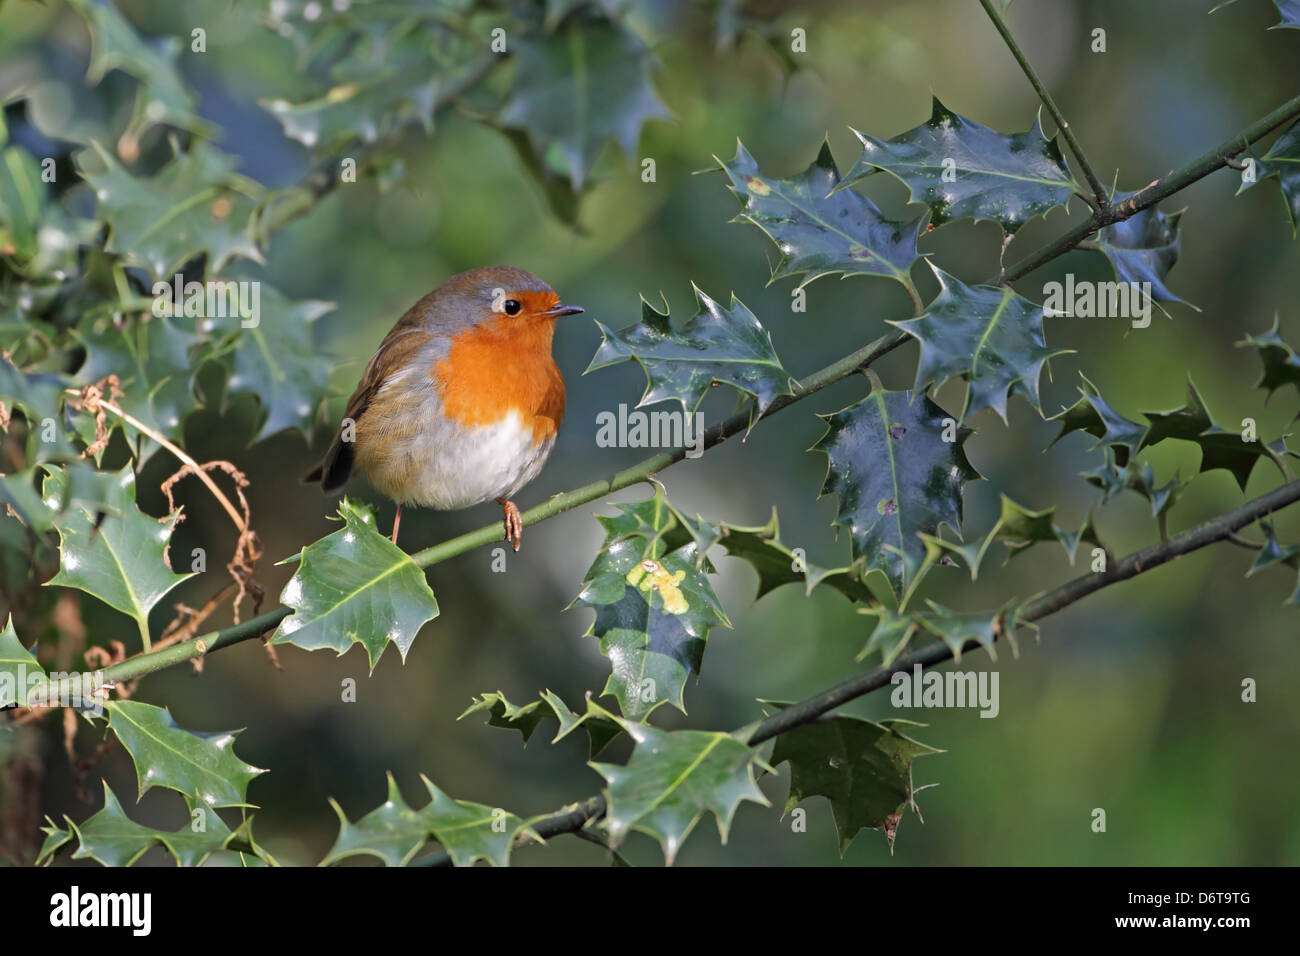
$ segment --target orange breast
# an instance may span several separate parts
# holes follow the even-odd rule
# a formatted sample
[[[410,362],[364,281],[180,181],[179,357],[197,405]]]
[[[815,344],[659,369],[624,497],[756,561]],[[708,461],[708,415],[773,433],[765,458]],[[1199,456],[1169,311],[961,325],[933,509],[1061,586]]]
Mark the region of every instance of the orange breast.
[[[566,406],[563,380],[551,354],[555,318],[532,315],[525,317],[504,317],[480,323],[453,339],[447,358],[434,366],[431,375],[439,384],[445,414],[452,420],[465,425],[493,424],[515,411],[539,442],[555,436]]]

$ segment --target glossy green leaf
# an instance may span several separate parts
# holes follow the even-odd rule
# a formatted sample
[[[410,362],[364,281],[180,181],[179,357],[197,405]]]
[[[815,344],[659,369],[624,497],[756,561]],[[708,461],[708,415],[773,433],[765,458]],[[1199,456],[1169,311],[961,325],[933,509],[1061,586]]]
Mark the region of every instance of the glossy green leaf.
[[[1266,540],[1246,574],[1246,578],[1268,568],[1282,565],[1300,571],[1300,544],[1281,545],[1272,524],[1263,520],[1259,524]],[[1291,596],[1283,603],[1294,606],[1300,606],[1300,575],[1298,573],[1296,587]]]
[[[330,364],[321,360],[313,332],[314,322],[334,308],[334,303],[312,300],[291,301],[264,283],[261,288],[260,316],[258,322],[240,330],[220,348],[228,351],[231,368],[226,387],[232,395],[249,394],[256,396],[262,408],[262,419],[252,439],[257,442],[288,429],[295,429],[310,439],[318,410],[327,393]]]
[[[672,116],[655,92],[648,75],[654,58],[645,44],[631,32],[608,22],[573,18],[551,35],[529,35],[519,39],[515,54],[518,64],[512,90],[497,120],[504,127],[519,130],[530,142],[538,155],[563,167],[575,192],[583,191],[592,165],[604,144],[613,138],[628,156],[635,155],[641,128],[647,120]]]
[[[1162,519],[1177,502],[1187,483],[1176,475],[1164,485],[1157,485],[1152,467],[1148,462],[1131,460],[1122,466],[1118,463],[1113,449],[1107,449],[1105,457],[1105,463],[1083,474],[1086,480],[1103,491],[1103,503],[1125,490],[1134,491],[1146,500],[1150,506],[1152,517]]]
[[[1291,126],[1276,139],[1264,156],[1254,159],[1254,180],[1248,183],[1244,181],[1238,190],[1238,194],[1261,181],[1276,178],[1281,191],[1281,195],[1293,228],[1293,237],[1300,228],[1300,121]],[[1300,17],[1300,0],[1284,0],[1295,8],[1296,16]],[[1300,27],[1300,20],[1285,25]]]
[[[755,527],[741,527],[727,524],[717,525],[718,541],[728,556],[739,558],[749,563],[760,577],[755,600],[788,583],[800,583],[808,596],[821,583],[840,592],[851,601],[867,604],[877,603],[870,589],[857,578],[853,569],[848,567],[826,568],[810,563],[805,555],[797,554],[787,545],[781,541],[778,518],[774,508],[770,521],[766,525]]]
[[[233,172],[233,160],[200,140],[194,140],[186,152],[173,145],[175,158],[148,180],[132,176],[102,146],[77,154],[78,168],[97,199],[96,216],[110,226],[106,250],[147,271],[152,279],[170,282],[181,266],[199,253],[206,253],[209,273],[218,273],[234,256],[263,261],[255,239],[255,211],[264,191],[261,186]]]
[[[33,674],[39,679],[45,678],[45,671],[18,638],[12,622],[12,615],[7,615],[4,628],[0,632],[0,708],[12,707],[20,700],[26,700]]]
[[[1269,398],[1278,389],[1289,384],[1296,388],[1296,395],[1300,398],[1300,355],[1280,337],[1278,320],[1275,316],[1273,327],[1266,333],[1249,336],[1237,346],[1256,349],[1262,364],[1262,376],[1256,387],[1265,389]]]
[[[0,354],[0,407],[9,416],[16,410],[21,412],[27,421],[26,460],[33,464],[46,461],[76,461],[80,455],[70,442],[71,430],[65,405],[65,390],[72,384],[70,379],[62,375],[45,372],[29,372],[15,366],[7,356]],[[4,430],[14,438],[18,433],[12,423]]]
[[[46,825],[40,828],[45,837],[34,864],[40,865],[53,858],[61,849],[72,841],[73,837],[70,830],[58,827],[50,817],[46,816]]]
[[[602,693],[615,695],[624,716],[641,721],[666,700],[685,712],[683,694],[687,677],[699,674],[706,642],[712,626],[731,626],[707,578],[713,569],[707,561],[697,562],[697,546],[675,516],[661,492],[645,502],[615,504],[620,514],[613,517],[597,516],[607,535],[596,559],[585,576],[582,590],[569,607],[593,608],[596,616],[586,635],[599,637],[602,653],[610,660],[611,674]]]
[[[357,643],[365,649],[372,670],[391,641],[404,659],[419,629],[439,613],[438,604],[425,579],[424,573],[405,552],[376,530],[373,512],[366,506],[344,498],[338,509],[344,527],[302,549],[298,568],[279,598],[295,612],[280,623],[270,643],[293,644],[308,650],[331,649],[341,655]]]
[[[240,760],[233,752],[236,731],[206,733],[188,730],[175,723],[168,709],[132,700],[117,700],[106,704],[109,726],[132,758],[135,766],[140,797],[154,786],[177,790],[192,806],[227,807],[252,806],[247,801],[247,785],[263,771]]]
[[[71,832],[79,844],[73,859],[92,859],[104,866],[119,867],[130,866],[154,845],[162,845],[181,866],[197,866],[214,853],[224,848],[234,835],[215,812],[208,808],[203,809],[203,829],[197,832],[192,825],[177,831],[157,830],[135,822],[128,817],[108,784],[104,782],[104,807],[79,825],[68,821]]]
[[[751,223],[761,229],[777,246],[781,256],[773,270],[772,280],[801,275],[800,287],[824,275],[873,275],[893,279],[914,290],[909,268],[919,257],[916,244],[922,218],[905,222],[886,219],[869,199],[851,190],[835,191],[842,183],[828,144],[824,142],[816,160],[804,172],[782,180],[766,175],[739,141],[735,158],[728,163],[714,157],[729,178],[731,190],[743,204],[743,210],[733,221]]]
[[[77,385],[95,384],[111,374],[117,375],[124,394],[118,401],[119,407],[176,442],[183,437],[184,420],[198,405],[192,382],[193,372],[198,363],[191,358],[203,337],[175,320],[147,315],[116,322],[105,316],[85,321],[75,331],[75,338],[86,350],[86,360],[76,375]],[[146,458],[160,446],[141,434],[141,457]],[[116,416],[110,416],[107,424],[116,428]]]
[[[941,289],[919,318],[890,322],[920,342],[920,358],[914,391],[918,393],[958,375],[970,383],[962,419],[985,408],[993,408],[1005,422],[1008,397],[1020,393],[1040,415],[1039,378],[1048,359],[1066,350],[1049,350],[1045,344],[1042,308],[1007,287],[968,286],[938,268],[932,268]]]
[[[834,523],[849,529],[855,559],[863,562],[864,571],[880,571],[897,595],[907,590],[926,551],[919,534],[936,534],[944,523],[960,534],[964,483],[980,477],[966,457],[963,444],[973,431],[962,426],[926,396],[906,391],[885,391],[875,379],[870,396],[825,418],[829,429],[813,448],[827,454],[829,463],[822,494],[835,493],[840,501]]]
[[[414,811],[404,800],[393,777],[388,774],[388,798],[383,804],[352,824],[335,801],[329,801],[340,819],[340,833],[323,862],[326,866],[357,855],[375,856],[389,866],[405,866],[432,840],[441,845],[456,866],[471,865],[480,859],[501,866],[508,865],[510,852],[517,837],[527,835],[541,842],[520,818],[503,810],[451,798],[421,775],[431,800],[422,808]]]
[[[810,796],[824,796],[830,801],[843,855],[861,829],[876,829],[884,832],[892,852],[898,824],[909,805],[915,810],[912,765],[917,757],[943,752],[906,736],[902,730],[919,725],[907,720],[889,720],[878,723],[837,715],[812,722],[778,736],[770,761],[774,767],[788,760],[791,768],[791,786],[784,812],[789,812]],[[788,704],[769,704],[782,709]]]
[[[540,698],[522,706],[511,704],[501,692],[485,693],[478,698],[460,715],[459,720],[474,713],[487,711],[489,725],[518,731],[526,745],[542,721],[554,719],[557,723],[557,731],[551,742],[556,743],[582,725],[589,737],[589,757],[594,758],[621,730],[618,724],[598,709],[589,708],[582,714],[573,713],[559,696],[548,690],[541,693]]]
[[[748,800],[765,806],[769,804],[755,782],[754,767],[760,765],[757,750],[731,734],[690,730],[667,731],[644,724],[621,721],[636,745],[625,767],[599,763],[589,764],[606,779],[606,814],[601,824],[609,834],[611,846],[617,849],[632,830],[648,834],[660,844],[667,864],[671,865],[682,845],[706,810],[714,814],[722,843],[726,842],[729,828],[740,803]]]
[[[100,511],[74,500],[55,523],[60,537],[60,571],[46,584],[80,589],[135,619],[143,639],[148,643],[148,614],[170,590],[193,574],[175,574],[163,558],[174,528],[174,516],[162,522],[141,512],[137,507],[135,474],[128,465],[116,474],[116,481],[109,487],[105,510],[112,510],[99,521]],[[69,493],[67,475],[62,471],[51,471],[43,482],[43,498],[52,509],[61,510]]]
[[[1081,374],[1082,384],[1080,388],[1081,398],[1070,407],[1047,420],[1061,422],[1061,430],[1050,444],[1053,445],[1071,432],[1084,431],[1099,440],[1093,449],[1109,446],[1114,449],[1116,460],[1122,465],[1141,448],[1147,432],[1147,428],[1120,415],[1111,408],[1091,381]]]
[[[616,332],[596,321],[603,339],[586,372],[634,360],[647,374],[647,387],[637,407],[667,400],[678,400],[687,414],[695,412],[714,383],[727,384],[754,398],[756,414],[762,414],[778,396],[792,394],[791,380],[773,349],[771,337],[751,311],[733,295],[729,308],[724,308],[696,287],[695,292],[701,309],[677,332],[672,329],[667,310],[661,313],[642,298],[642,320],[637,324]]]
[[[1286,476],[1280,458],[1274,450],[1261,441],[1245,441],[1241,430],[1227,430],[1216,424],[1210,415],[1201,396],[1189,376],[1187,399],[1182,407],[1165,412],[1146,412],[1150,425],[1140,448],[1171,438],[1195,442],[1201,449],[1200,473],[1222,468],[1229,471],[1243,491],[1256,462],[1262,457],[1271,459]]]
[[[111,70],[120,70],[132,76],[142,84],[136,100],[135,115],[137,124],[166,124],[199,133],[210,133],[210,127],[196,113],[194,99],[176,65],[183,45],[179,37],[169,36],[150,42],[143,40],[112,3],[89,0],[69,0],[70,4],[86,19],[91,34],[91,59],[87,74],[89,83],[98,84]]]
[[[934,98],[930,120],[887,141],[853,130],[863,145],[863,153],[844,179],[841,189],[854,184],[882,169],[907,185],[913,201],[927,205],[935,226],[965,217],[998,221],[1008,233],[1015,233],[1026,221],[1065,204],[1079,188],[1070,174],[1055,138],[1046,139],[1039,119],[1024,133],[1004,135],[950,111]]]
[[[1178,259],[1180,250],[1179,226],[1182,210],[1167,215],[1153,206],[1138,212],[1127,219],[1102,228],[1098,233],[1098,247],[1110,262],[1119,281],[1140,284],[1141,291],[1157,303],[1169,301],[1185,302],[1166,287],[1165,280]],[[1112,202],[1119,207],[1132,192],[1114,196]],[[1143,286],[1150,282],[1149,291]]]

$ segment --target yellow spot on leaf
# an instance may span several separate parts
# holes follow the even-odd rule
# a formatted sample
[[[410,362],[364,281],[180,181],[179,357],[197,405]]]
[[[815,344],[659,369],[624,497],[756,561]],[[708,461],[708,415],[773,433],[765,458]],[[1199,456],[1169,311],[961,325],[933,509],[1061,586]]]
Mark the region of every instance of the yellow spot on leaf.
[[[662,598],[664,611],[669,614],[680,615],[689,610],[689,604],[684,594],[678,586],[685,577],[686,571],[670,572],[653,559],[646,559],[635,566],[625,575],[627,582],[645,592],[657,591]]]

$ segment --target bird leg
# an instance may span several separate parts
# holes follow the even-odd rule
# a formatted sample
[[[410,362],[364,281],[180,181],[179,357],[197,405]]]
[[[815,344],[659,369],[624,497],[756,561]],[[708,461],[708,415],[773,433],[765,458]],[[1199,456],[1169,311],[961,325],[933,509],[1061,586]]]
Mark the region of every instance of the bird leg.
[[[402,505],[399,501],[397,505],[392,531],[390,539],[395,545],[397,544],[400,521],[402,510]]]
[[[520,549],[522,526],[521,512],[515,503],[504,498],[496,498],[497,503],[503,507],[504,515],[505,540],[509,541],[516,552]]]

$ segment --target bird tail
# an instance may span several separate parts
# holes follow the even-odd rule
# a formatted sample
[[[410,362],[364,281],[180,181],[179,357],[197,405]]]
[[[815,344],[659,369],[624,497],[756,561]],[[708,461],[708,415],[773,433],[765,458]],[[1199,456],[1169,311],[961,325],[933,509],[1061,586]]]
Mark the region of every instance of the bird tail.
[[[300,479],[303,484],[321,483],[322,491],[328,494],[338,490],[348,481],[353,469],[355,458],[355,450],[352,442],[343,441],[341,433],[335,438],[322,461]]]

